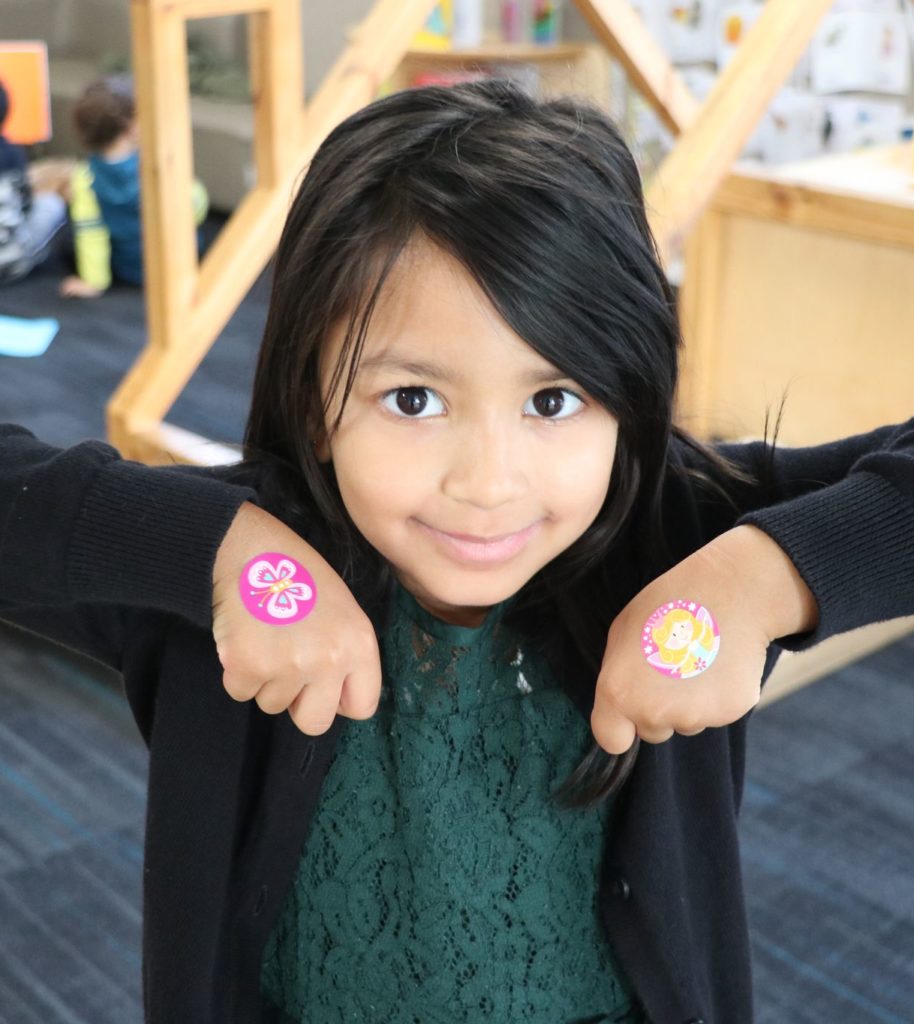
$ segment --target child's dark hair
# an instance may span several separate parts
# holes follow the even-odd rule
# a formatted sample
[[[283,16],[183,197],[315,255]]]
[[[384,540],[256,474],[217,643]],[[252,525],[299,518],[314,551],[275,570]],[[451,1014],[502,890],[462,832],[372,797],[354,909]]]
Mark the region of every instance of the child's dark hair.
[[[73,107],[72,116],[74,127],[82,145],[91,152],[102,151],[127,131],[135,116],[135,104],[132,79],[127,75],[113,75],[98,79],[89,84]]]
[[[10,104],[9,93],[2,80],[0,80],[0,130],[1,132],[8,116]]]
[[[347,322],[348,332],[331,385],[349,395],[369,320],[385,279],[410,239],[420,234],[461,261],[514,332],[609,410],[619,423],[617,449],[606,502],[589,530],[523,587],[506,619],[540,647],[559,677],[595,680],[610,625],[629,597],[671,564],[660,503],[673,435],[699,455],[705,469],[677,468],[713,485],[714,474],[749,484],[753,479],[671,422],[681,342],[674,299],[648,226],[638,170],[619,132],[600,110],[568,99],[539,102],[506,81],[488,80],[450,88],[430,87],[400,92],[374,102],[333,129],[316,154],[290,210],[276,256],[270,306],[258,363],[244,445],[245,460],[266,465],[264,496],[310,539],[316,522],[324,531],[325,554],[376,623],[382,622],[392,571],[354,527],[341,500],[331,465],[318,462],[313,446],[325,422],[317,367],[322,344],[334,324]],[[614,758],[595,746],[557,795],[570,805],[593,803],[620,788],[637,754],[638,740],[626,754]]]

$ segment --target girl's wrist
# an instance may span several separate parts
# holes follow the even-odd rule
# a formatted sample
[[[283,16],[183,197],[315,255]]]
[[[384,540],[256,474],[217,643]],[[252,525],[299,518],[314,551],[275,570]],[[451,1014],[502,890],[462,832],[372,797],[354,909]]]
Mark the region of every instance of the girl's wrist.
[[[813,631],[818,624],[818,605],[815,597],[792,561],[780,545],[764,531],[754,525],[742,524],[720,535],[710,544],[728,557],[733,570],[739,577],[742,591],[752,597],[765,632],[770,641],[783,637]]]

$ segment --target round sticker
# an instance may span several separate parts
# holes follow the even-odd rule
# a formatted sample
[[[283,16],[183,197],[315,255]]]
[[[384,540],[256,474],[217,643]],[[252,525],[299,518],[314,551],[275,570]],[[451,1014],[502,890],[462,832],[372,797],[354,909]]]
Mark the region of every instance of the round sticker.
[[[287,624],[298,621],[310,614],[316,602],[316,590],[313,578],[305,568],[293,558],[277,552],[266,552],[255,557],[245,565],[239,582],[242,599],[246,608],[253,616],[261,621],[273,624]]]
[[[701,674],[714,662],[719,649],[720,639],[718,626],[708,609],[695,601],[677,600],[662,605],[649,617],[643,628],[641,641],[643,654],[650,665],[666,676],[685,679]]]

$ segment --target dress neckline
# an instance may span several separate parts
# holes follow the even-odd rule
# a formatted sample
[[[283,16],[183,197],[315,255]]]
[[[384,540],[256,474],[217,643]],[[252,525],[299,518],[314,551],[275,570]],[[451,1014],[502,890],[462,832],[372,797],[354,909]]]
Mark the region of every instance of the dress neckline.
[[[508,607],[514,602],[515,594],[490,608],[484,621],[478,626],[463,626],[447,622],[427,610],[418,601],[396,578],[394,600],[398,612],[420,627],[423,631],[437,639],[461,646],[472,646],[488,638]]]

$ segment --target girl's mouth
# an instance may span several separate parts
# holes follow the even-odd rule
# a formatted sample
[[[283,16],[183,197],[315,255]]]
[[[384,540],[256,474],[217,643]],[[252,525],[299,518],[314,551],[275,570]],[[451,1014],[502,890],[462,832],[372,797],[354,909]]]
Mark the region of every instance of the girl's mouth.
[[[517,532],[488,538],[484,538],[463,534],[442,532],[417,520],[419,526],[437,542],[440,549],[449,557],[459,562],[481,564],[490,564],[504,561],[518,554],[539,530],[541,521],[537,521],[531,525]]]

